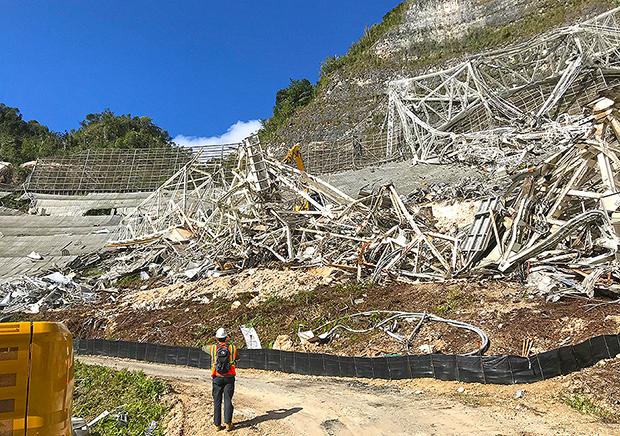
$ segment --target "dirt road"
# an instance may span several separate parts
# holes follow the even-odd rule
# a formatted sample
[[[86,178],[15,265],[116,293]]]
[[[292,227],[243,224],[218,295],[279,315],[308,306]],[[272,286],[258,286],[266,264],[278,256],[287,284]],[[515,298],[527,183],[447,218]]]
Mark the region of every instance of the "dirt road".
[[[236,435],[501,435],[609,435],[620,434],[620,425],[603,423],[591,417],[582,415],[557,401],[553,394],[560,388],[557,380],[522,387],[463,384],[430,380],[415,380],[399,382],[382,382],[312,377],[243,370],[238,378],[235,396]],[[208,371],[97,357],[78,357],[85,363],[143,371],[147,374],[169,380],[174,389],[168,400],[172,408],[167,434],[176,436],[187,435],[197,436],[216,434],[211,425],[211,388]],[[524,398],[514,399],[517,389],[525,389]],[[459,387],[464,388],[464,392],[458,392]]]

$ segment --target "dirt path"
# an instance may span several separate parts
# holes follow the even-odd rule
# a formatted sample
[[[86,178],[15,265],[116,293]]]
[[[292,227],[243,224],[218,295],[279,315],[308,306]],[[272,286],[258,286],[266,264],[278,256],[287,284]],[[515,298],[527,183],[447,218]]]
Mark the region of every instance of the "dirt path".
[[[555,400],[553,395],[560,387],[558,380],[523,387],[474,385],[430,380],[415,380],[400,382],[362,382],[358,380],[311,377],[243,370],[238,378],[235,396],[236,435],[298,434],[303,435],[578,435],[609,435],[620,434],[620,425],[604,423],[578,413]],[[147,374],[169,380],[174,389],[170,399],[172,407],[167,435],[188,435],[196,436],[216,434],[211,425],[210,377],[207,371],[194,369],[96,357],[78,357],[85,363],[143,371]],[[525,397],[514,399],[517,389],[525,389]],[[466,389],[463,393],[456,392],[459,387]]]

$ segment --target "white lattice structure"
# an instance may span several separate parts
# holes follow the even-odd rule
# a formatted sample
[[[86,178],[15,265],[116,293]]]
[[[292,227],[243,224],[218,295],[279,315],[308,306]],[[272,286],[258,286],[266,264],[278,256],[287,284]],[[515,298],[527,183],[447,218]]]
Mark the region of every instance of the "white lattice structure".
[[[416,161],[440,160],[454,151],[454,145],[497,141],[517,145],[525,140],[557,142],[559,138],[579,133],[584,129],[566,114],[577,115],[583,105],[596,96],[601,90],[620,83],[620,7],[592,19],[570,27],[555,30],[528,41],[499,50],[477,55],[460,64],[438,72],[392,82],[389,87],[388,126],[386,154],[390,157],[398,153],[412,157]]]
[[[218,196],[222,191],[225,182],[219,171],[211,172],[195,158],[183,167],[143,201],[128,215],[123,218],[118,231],[108,243],[112,246],[126,246],[150,242],[167,235],[171,238],[188,238],[194,235],[197,229],[202,228],[208,220]]]

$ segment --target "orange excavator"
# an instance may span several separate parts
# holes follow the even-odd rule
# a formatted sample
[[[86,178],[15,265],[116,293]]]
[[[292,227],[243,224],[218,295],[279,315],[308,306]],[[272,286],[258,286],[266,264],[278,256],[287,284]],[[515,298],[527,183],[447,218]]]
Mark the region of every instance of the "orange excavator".
[[[16,323],[0,323],[0,436],[72,436],[71,409],[74,383],[73,372],[73,347],[71,334],[63,324],[48,322],[20,322]]]

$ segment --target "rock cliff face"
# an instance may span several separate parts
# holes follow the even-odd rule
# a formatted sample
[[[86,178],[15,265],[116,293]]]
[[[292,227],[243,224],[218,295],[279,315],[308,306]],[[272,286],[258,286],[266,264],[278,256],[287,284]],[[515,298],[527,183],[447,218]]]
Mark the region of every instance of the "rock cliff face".
[[[434,69],[472,54],[528,38],[557,26],[561,26],[602,12],[620,4],[620,0],[406,0],[399,10],[398,22],[385,30],[362,55],[344,57],[342,66],[322,79],[318,86],[316,96],[310,104],[298,110],[271,140],[280,143],[324,141],[331,142],[355,131],[358,136],[378,133],[384,120],[387,83],[397,78],[410,77]]]
[[[413,47],[418,43],[425,40],[431,40],[439,42],[451,39],[465,38],[472,29],[501,26],[518,20],[540,9],[546,1],[541,0],[419,0],[410,3],[404,15],[403,23],[383,38],[376,46],[376,53],[381,56],[394,56]]]

